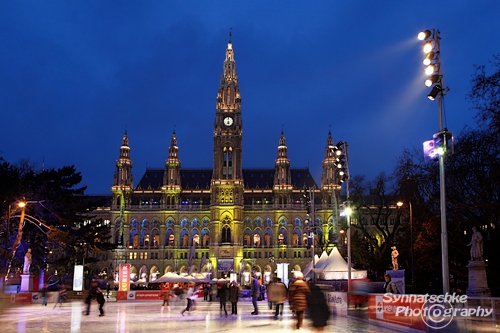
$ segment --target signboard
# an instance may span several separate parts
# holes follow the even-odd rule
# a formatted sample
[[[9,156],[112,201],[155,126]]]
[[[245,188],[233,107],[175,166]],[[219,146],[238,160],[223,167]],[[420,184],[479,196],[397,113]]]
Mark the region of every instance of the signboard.
[[[11,294],[10,297],[10,302],[11,304],[24,303],[31,303],[32,301],[32,294],[30,293],[21,293],[17,294]]]
[[[217,266],[217,270],[220,272],[229,272],[234,271],[234,260],[232,259],[218,259]]]
[[[424,161],[426,162],[438,160],[439,156],[435,148],[435,145],[434,140],[429,140],[424,142],[423,143]]]
[[[129,264],[120,264],[119,271],[120,282],[119,285],[119,291],[126,291],[130,290],[130,279],[131,265]]]
[[[83,265],[75,265],[74,268],[73,288],[73,291],[82,291],[83,289]]]

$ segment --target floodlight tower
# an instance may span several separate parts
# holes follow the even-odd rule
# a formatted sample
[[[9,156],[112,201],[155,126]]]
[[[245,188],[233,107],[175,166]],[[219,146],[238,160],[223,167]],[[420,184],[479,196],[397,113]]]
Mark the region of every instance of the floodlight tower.
[[[418,39],[424,42],[423,50],[426,55],[422,63],[426,66],[425,73],[430,77],[425,81],[425,85],[432,88],[428,96],[429,100],[433,101],[437,99],[438,105],[438,133],[434,134],[434,141],[439,157],[440,200],[441,224],[441,238],[442,270],[443,294],[449,292],[449,274],[448,251],[448,241],[446,211],[445,171],[444,166],[444,161],[447,145],[447,141],[453,136],[443,125],[443,100],[445,95],[449,89],[444,86],[441,62],[440,61],[440,34],[439,30],[433,29],[423,31],[418,34]]]

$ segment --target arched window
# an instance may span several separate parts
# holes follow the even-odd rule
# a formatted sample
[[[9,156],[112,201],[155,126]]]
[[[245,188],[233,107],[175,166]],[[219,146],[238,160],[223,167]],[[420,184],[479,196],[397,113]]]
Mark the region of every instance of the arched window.
[[[182,246],[185,247],[189,246],[189,237],[187,233],[185,233],[182,237]]]
[[[270,247],[271,245],[271,238],[270,234],[266,233],[264,236],[264,246],[266,247]]]
[[[210,245],[210,237],[209,230],[207,229],[203,229],[202,232],[202,246],[207,247]]]
[[[199,246],[200,240],[200,236],[197,234],[196,233],[193,237],[193,246]]]
[[[287,245],[287,233],[286,229],[283,228],[279,230],[278,237],[278,244],[281,245]]]
[[[260,235],[256,233],[255,235],[254,233],[254,240],[253,238],[254,243],[254,247],[260,247],[261,245],[261,239]]]
[[[244,230],[243,241],[243,246],[252,246],[252,231],[248,228]]]
[[[222,229],[222,237],[221,241],[224,243],[230,243],[231,241],[231,230],[229,226],[230,225],[225,225]]]
[[[296,246],[301,245],[301,240],[300,236],[301,234],[301,230],[299,229],[295,229],[293,233],[292,244],[292,245]]]

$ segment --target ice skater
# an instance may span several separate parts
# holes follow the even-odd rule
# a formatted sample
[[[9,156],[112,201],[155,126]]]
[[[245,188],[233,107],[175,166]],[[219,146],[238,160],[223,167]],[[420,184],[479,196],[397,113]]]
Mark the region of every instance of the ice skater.
[[[98,282],[94,280],[92,280],[91,285],[91,287],[85,299],[85,303],[87,304],[87,308],[85,312],[85,315],[89,315],[92,299],[96,299],[96,300],[99,305],[99,312],[100,312],[99,316],[104,316],[104,313],[103,306],[105,302],[105,298],[104,295],[98,286]]]

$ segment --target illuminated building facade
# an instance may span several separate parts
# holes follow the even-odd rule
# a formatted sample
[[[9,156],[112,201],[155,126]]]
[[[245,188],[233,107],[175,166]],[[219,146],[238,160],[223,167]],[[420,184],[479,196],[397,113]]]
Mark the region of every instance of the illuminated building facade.
[[[232,273],[242,277],[243,284],[253,268],[266,280],[275,272],[284,279],[294,270],[303,270],[315,254],[331,248],[336,240],[336,209],[340,188],[336,179],[331,132],[327,136],[321,183],[317,184],[307,168],[297,169],[290,168],[284,132],[279,138],[277,156],[273,169],[243,169],[242,147],[243,131],[241,100],[231,35],[227,47],[219,89],[217,93],[213,137],[213,169],[181,169],[178,144],[175,131],[172,135],[165,167],[161,169],[147,169],[135,187],[132,175],[132,162],[127,132],[123,138],[112,188],[112,201],[110,207],[101,211],[110,222],[114,243],[119,245],[113,253],[105,255],[98,265],[100,270],[116,270],[120,263],[130,263],[135,278],[150,280],[169,271],[184,273],[211,273],[212,278]],[[307,214],[307,199],[305,194],[313,199],[311,215]],[[312,238],[316,246],[311,249]]]

